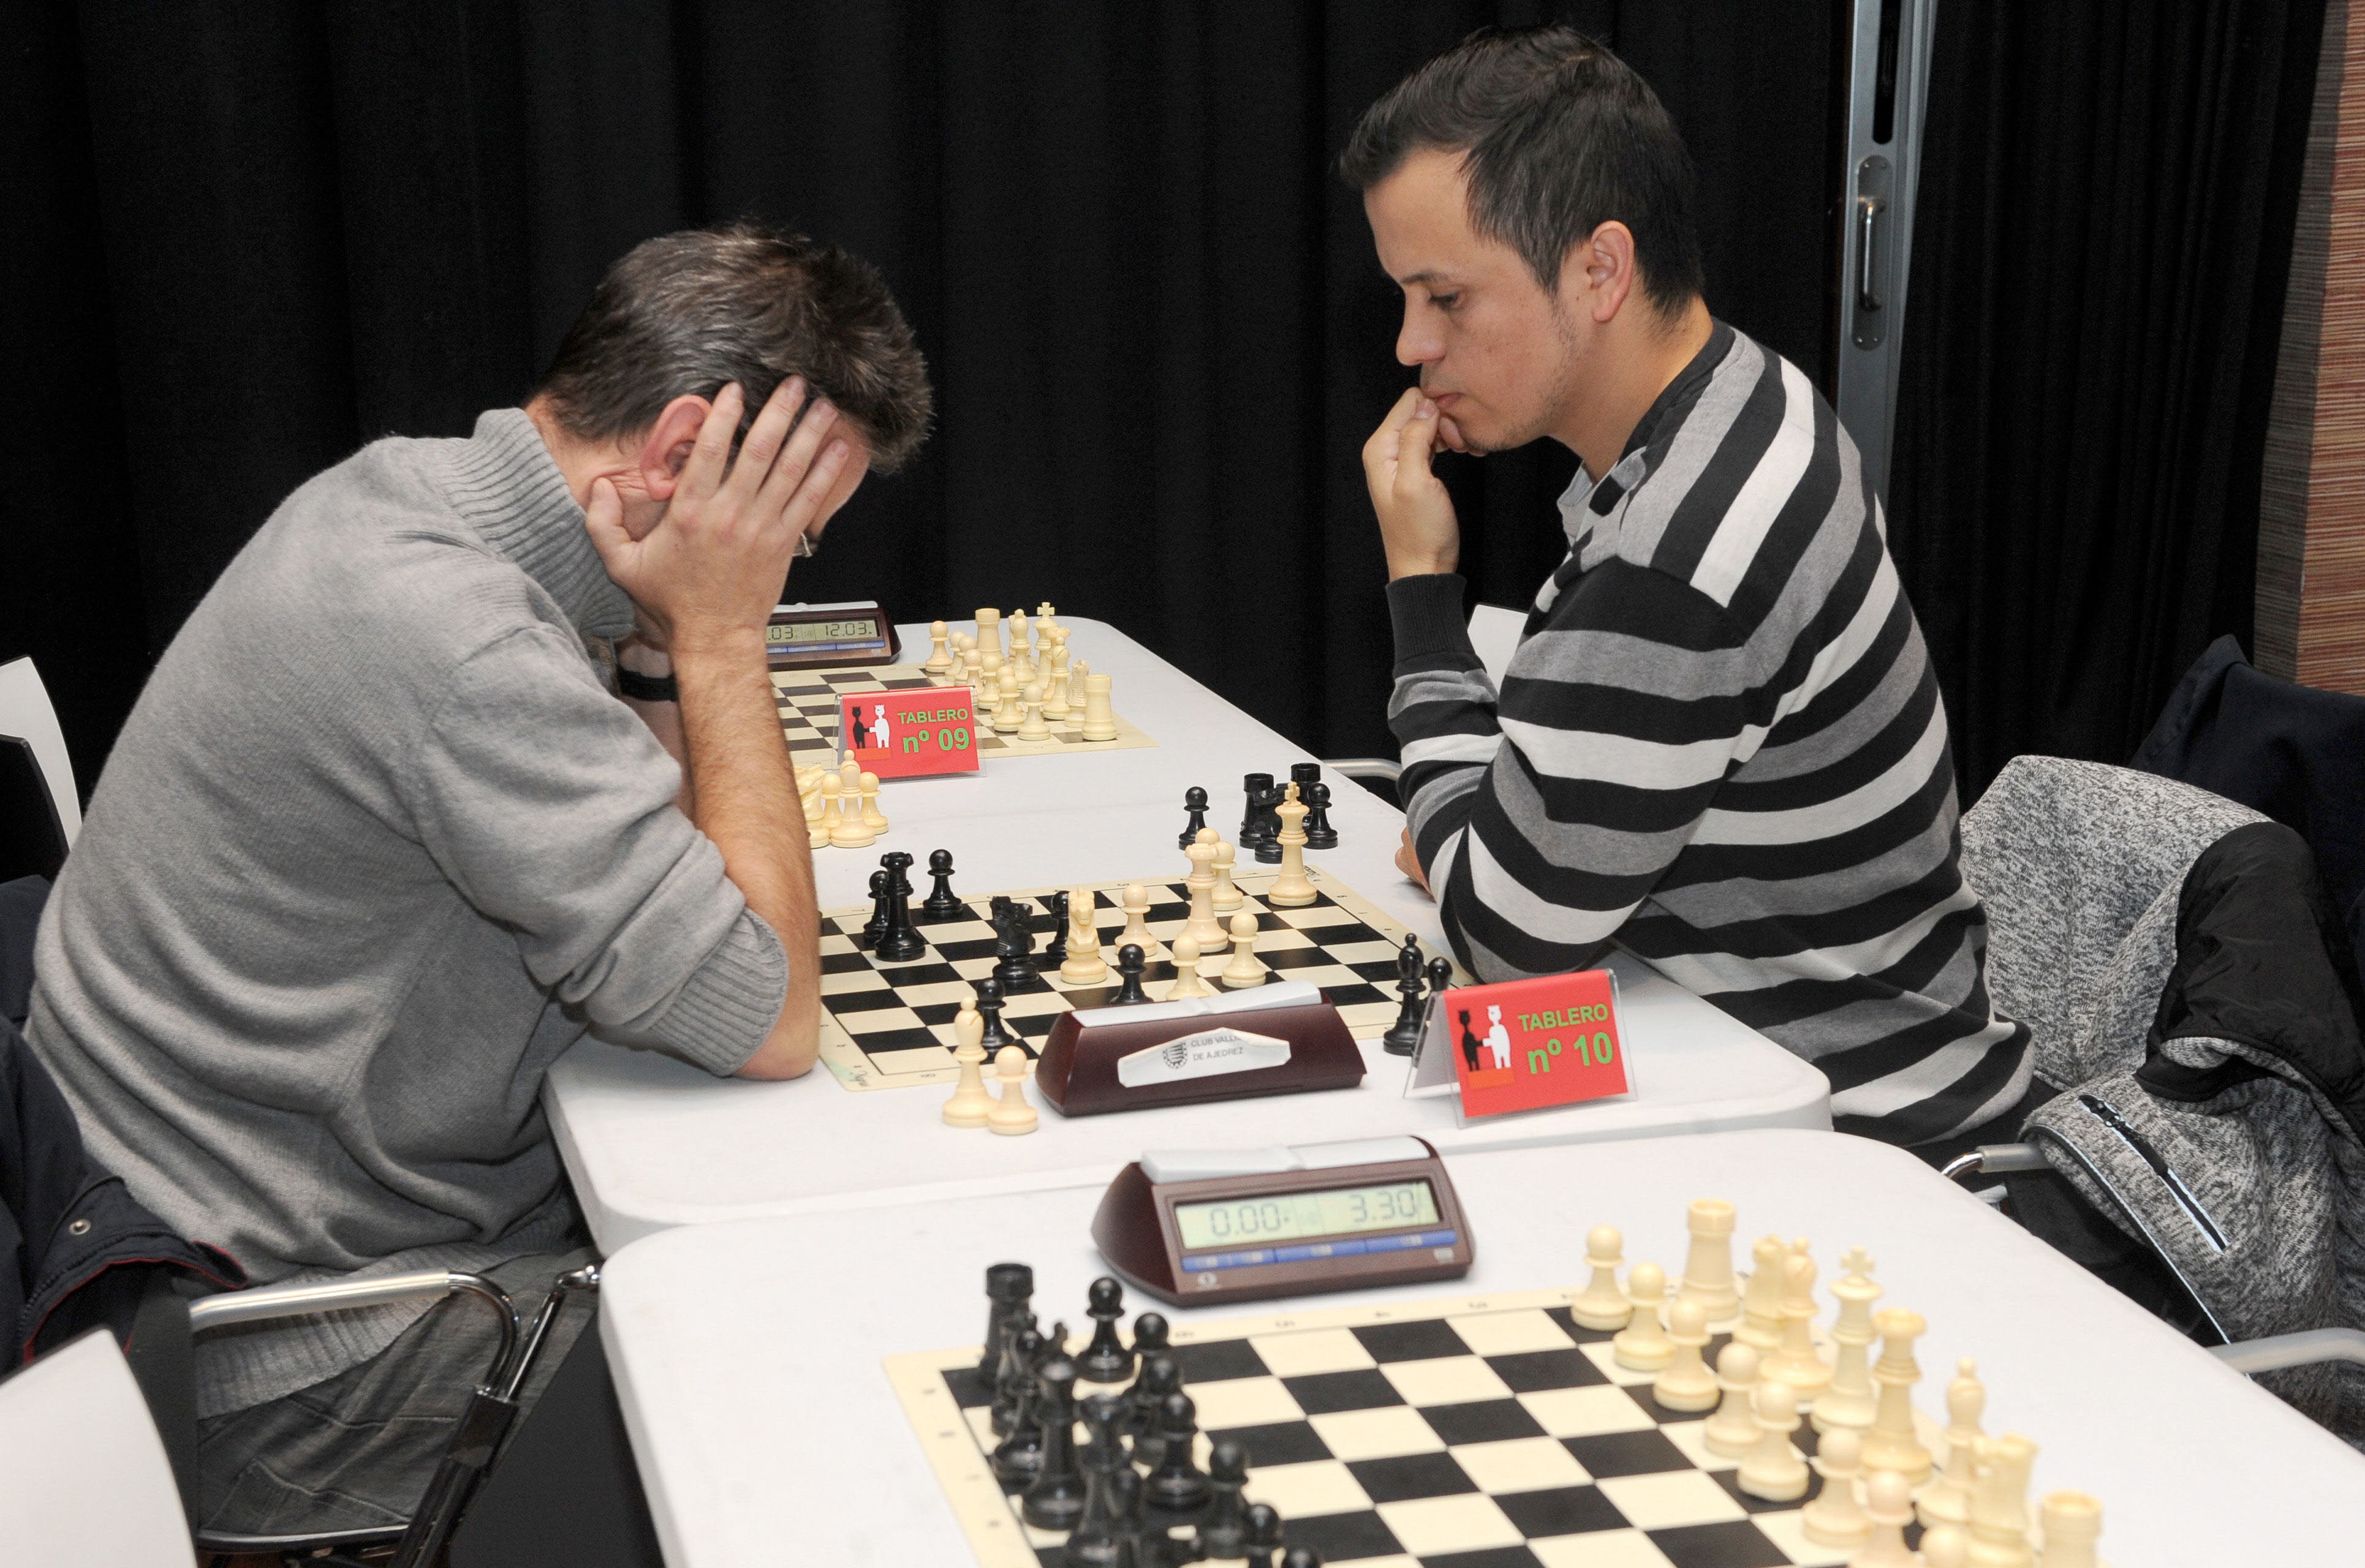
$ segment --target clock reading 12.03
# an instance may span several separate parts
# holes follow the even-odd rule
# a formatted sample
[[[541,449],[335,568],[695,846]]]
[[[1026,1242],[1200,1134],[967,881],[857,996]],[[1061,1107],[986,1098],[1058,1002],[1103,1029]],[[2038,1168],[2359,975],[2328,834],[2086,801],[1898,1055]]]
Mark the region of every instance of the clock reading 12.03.
[[[1195,1249],[1247,1242],[1281,1241],[1434,1225],[1440,1220],[1435,1196],[1426,1181],[1376,1186],[1278,1194],[1226,1201],[1176,1205],[1173,1213],[1182,1247]]]

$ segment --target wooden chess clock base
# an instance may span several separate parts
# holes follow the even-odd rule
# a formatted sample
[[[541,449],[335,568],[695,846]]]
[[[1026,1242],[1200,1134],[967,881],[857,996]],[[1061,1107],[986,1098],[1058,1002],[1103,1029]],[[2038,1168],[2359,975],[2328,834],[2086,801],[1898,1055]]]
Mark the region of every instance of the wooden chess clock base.
[[[1037,1063],[1036,1086],[1048,1103],[1069,1116],[1246,1097],[1354,1087],[1366,1073],[1360,1049],[1339,1013],[1310,983],[1278,981],[1258,988],[1207,999],[1085,1010],[1064,1014],[1056,1022]]]

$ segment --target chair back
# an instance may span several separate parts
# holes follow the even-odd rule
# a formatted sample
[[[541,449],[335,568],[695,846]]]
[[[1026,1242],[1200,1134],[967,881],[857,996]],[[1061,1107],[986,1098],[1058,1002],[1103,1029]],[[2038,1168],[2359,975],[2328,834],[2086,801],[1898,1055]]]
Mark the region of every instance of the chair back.
[[[80,830],[81,815],[71,764],[54,711],[31,658],[23,657],[0,666],[0,881],[17,875],[37,874],[51,877]]]
[[[183,1504],[151,1414],[112,1336],[96,1329],[40,1358],[0,1383],[0,1535],[9,1561],[29,1563],[195,1564]]]

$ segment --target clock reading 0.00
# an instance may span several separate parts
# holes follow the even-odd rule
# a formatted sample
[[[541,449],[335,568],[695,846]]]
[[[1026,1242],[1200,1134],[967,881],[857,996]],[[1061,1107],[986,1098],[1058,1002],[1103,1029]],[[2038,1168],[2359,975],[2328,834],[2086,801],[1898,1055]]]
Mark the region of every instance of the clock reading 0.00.
[[[878,621],[866,620],[822,621],[768,624],[766,629],[766,641],[770,644],[813,644],[858,640],[876,641],[880,636]]]
[[[1277,1241],[1433,1225],[1440,1218],[1434,1193],[1428,1182],[1418,1181],[1379,1186],[1280,1194],[1177,1206],[1174,1212],[1182,1245],[1194,1249],[1251,1241]]]

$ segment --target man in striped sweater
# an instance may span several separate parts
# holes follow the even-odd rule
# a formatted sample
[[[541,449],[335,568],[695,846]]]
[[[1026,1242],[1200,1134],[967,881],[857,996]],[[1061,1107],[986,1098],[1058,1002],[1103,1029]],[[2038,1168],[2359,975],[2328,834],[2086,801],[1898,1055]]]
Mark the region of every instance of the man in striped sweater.
[[[1984,981],[1985,915],[1961,875],[1946,722],[1921,634],[1885,547],[1878,501],[1833,411],[1797,368],[1708,314],[1690,211],[1690,165],[1677,132],[1647,84],[1607,51],[1564,27],[1478,34],[1407,78],[1365,114],[1340,162],[1363,195],[1382,264],[1406,295],[1397,357],[1420,374],[1366,445],[1363,458],[1386,552],[1397,657],[1391,721],[1403,746],[1407,871],[1431,888],[1462,961],[1486,980],[1590,966],[1614,943],[1822,1069],[1840,1128],[1923,1145],[2015,1114],[2032,1092],[2027,1031],[1992,1013]],[[1499,694],[1464,632],[1458,524],[1431,455],[1505,450],[1547,435],[1576,451],[1584,466],[1558,504],[1570,553],[1539,594]]]

